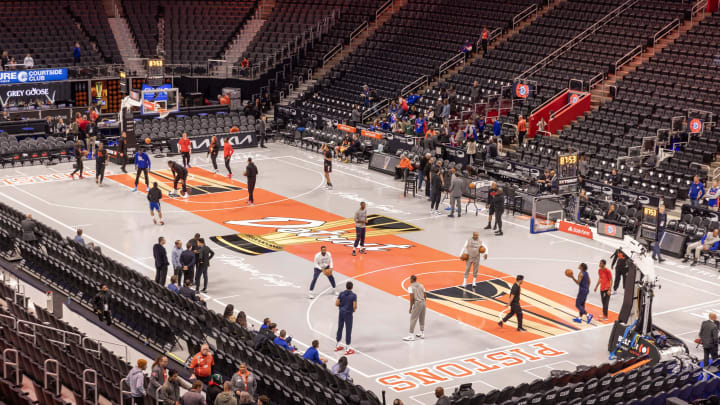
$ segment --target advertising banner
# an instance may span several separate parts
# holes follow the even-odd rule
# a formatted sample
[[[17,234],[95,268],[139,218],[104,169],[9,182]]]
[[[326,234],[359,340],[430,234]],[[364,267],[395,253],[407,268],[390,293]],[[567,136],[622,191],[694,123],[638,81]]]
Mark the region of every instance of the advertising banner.
[[[14,71],[4,71],[0,72],[0,84],[28,83],[37,82],[57,81],[68,80],[68,70],[65,68],[54,68],[52,69],[38,69]]]
[[[54,104],[57,101],[69,100],[71,96],[70,82],[61,82],[59,83],[47,83],[0,85],[0,103],[4,108],[5,106],[31,102],[39,99],[46,103]],[[1,74],[6,72],[0,72]]]

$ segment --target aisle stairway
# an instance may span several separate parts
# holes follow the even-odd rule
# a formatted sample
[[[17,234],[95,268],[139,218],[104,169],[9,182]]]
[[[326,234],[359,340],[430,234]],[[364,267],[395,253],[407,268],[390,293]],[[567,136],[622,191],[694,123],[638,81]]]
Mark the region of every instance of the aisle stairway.
[[[128,67],[131,76],[145,76],[145,70],[143,60],[140,60],[139,51],[126,19],[120,16],[109,18],[110,27],[112,31],[122,58],[124,65]]]

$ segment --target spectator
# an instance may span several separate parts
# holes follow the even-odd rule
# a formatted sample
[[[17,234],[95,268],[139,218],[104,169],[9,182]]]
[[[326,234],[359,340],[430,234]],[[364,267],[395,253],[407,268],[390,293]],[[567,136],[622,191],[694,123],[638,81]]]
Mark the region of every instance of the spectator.
[[[315,363],[323,366],[327,363],[327,359],[319,357],[319,351],[318,353],[319,344],[319,340],[313,340],[310,347],[306,351],[302,357],[307,360],[309,360]]]
[[[702,322],[699,334],[700,342],[703,347],[704,356],[703,365],[707,369],[710,365],[710,357],[714,362],[718,357],[718,329],[720,325],[717,320],[717,315],[711,311],[708,315],[709,319]]]
[[[126,377],[126,382],[130,389],[130,393],[133,405],[144,405],[144,398],[146,393],[144,385],[144,375],[143,373],[146,368],[147,362],[146,360],[141,358],[137,362],[137,366],[131,369]]]
[[[83,246],[85,246],[85,243],[83,237],[82,239],[83,230],[79,228],[76,232],[76,236],[74,237],[74,241],[79,244]]]
[[[471,86],[470,94],[471,100],[473,103],[477,103],[479,99],[480,95],[480,90],[479,84],[477,80],[474,80],[472,88]]]
[[[186,249],[182,252],[180,257],[181,271],[179,275],[179,283],[183,285],[183,279],[186,281],[190,281],[190,285],[192,285],[193,277],[193,269],[196,262],[196,256],[193,250],[192,242],[188,242],[186,245]]]
[[[155,278],[155,282],[161,285],[164,285],[166,280],[168,263],[167,252],[164,246],[165,242],[165,238],[161,236],[158,241],[153,247],[153,255],[155,263],[156,273]]]
[[[87,245],[87,248],[98,253],[101,253],[101,249],[100,246],[95,245],[93,242],[89,242]]]
[[[437,387],[435,390],[435,396],[437,400],[434,405],[450,405],[451,403],[450,398],[445,395],[444,394],[444,389],[441,387]]]
[[[253,398],[249,393],[245,392],[241,392],[237,397],[237,404],[240,405],[250,405],[254,404],[254,402]]]
[[[688,193],[688,195],[692,207],[699,207],[699,203],[705,194],[705,189],[704,185],[700,181],[698,176],[694,176],[693,181],[690,186]]]
[[[292,338],[288,338],[286,330],[285,331],[284,329],[280,331],[279,336],[275,337],[274,341],[273,342],[278,345],[290,351],[295,351],[294,347],[290,346],[289,341]]]
[[[616,208],[614,204],[610,204],[607,212],[603,217],[604,220],[609,221],[615,222],[618,221],[618,214],[616,210]]]
[[[194,302],[203,301],[203,300],[191,286],[192,286],[192,282],[190,279],[186,279],[184,284],[178,292],[180,295],[185,297],[189,299]]]
[[[448,120],[450,117],[450,113],[451,111],[449,99],[445,99],[443,103],[442,109],[440,115],[440,117],[444,120]]]
[[[248,59],[245,57],[244,56],[241,63],[241,67],[244,69],[248,69],[250,67],[250,63]]]
[[[189,367],[193,369],[193,373],[190,377],[190,380],[197,379],[204,383],[208,383],[212,374],[212,368],[215,364],[213,354],[210,352],[208,344],[203,344],[199,353],[193,356]]]
[[[173,275],[172,277],[171,275],[171,281],[169,285],[168,283],[168,289],[173,292],[178,293],[180,289],[180,287],[178,283],[178,277],[177,275]]]
[[[404,178],[405,172],[413,171],[414,167],[412,163],[408,157],[407,152],[404,152],[401,158],[400,162],[397,167],[396,165],[395,176],[396,179]]]
[[[27,69],[32,69],[34,66],[34,61],[30,53],[27,53],[24,59],[24,68]]]
[[[402,400],[398,399],[396,399],[393,401],[393,405],[404,405]]]
[[[1,56],[0,59],[1,68],[2,70],[6,70],[7,68],[7,66],[10,62],[10,58],[8,54],[8,51],[3,51]]]
[[[719,234],[719,230],[716,228],[710,232],[706,233],[700,240],[692,243],[688,243],[685,252],[685,256],[682,262],[684,263],[690,260],[691,256],[694,259],[690,266],[695,266],[700,256],[703,251],[713,251],[717,250],[720,239]]]
[[[73,55],[74,65],[76,65],[80,64],[81,58],[81,51],[79,42],[76,42],[73,49]]]
[[[206,402],[203,397],[202,393],[203,383],[200,381],[194,381],[192,385],[191,390],[185,393],[182,397],[180,401],[181,405],[206,405]]]
[[[713,179],[711,188],[707,192],[706,197],[707,195],[707,203],[708,209],[714,211],[718,211],[718,204],[720,196],[720,188],[718,188],[718,181]]]
[[[234,306],[231,304],[227,304],[225,310],[224,309],[223,319],[228,321],[235,322],[234,311]]]
[[[247,330],[248,328],[246,315],[244,311],[239,311],[239,312],[236,318],[236,322],[242,329]]]
[[[229,382],[225,382],[223,385],[223,391],[217,395],[212,405],[236,405],[241,402],[239,402],[239,397],[237,400],[232,391],[232,384]],[[210,405],[209,396],[208,394],[208,405]]]
[[[486,26],[483,26],[482,34],[481,38],[481,42],[483,50],[483,56],[487,55],[488,41],[488,31]]]
[[[525,136],[526,136],[527,132],[527,122],[524,118],[523,115],[519,115],[518,120],[517,126],[518,136],[518,143],[519,145],[523,145]]]
[[[220,105],[230,105],[231,101],[229,95],[225,95],[219,94],[218,96],[218,100]]]
[[[258,399],[257,405],[270,405],[270,398],[265,395],[260,395]]]
[[[341,356],[338,361],[331,369],[331,374],[332,374],[345,381],[352,382],[352,378],[349,376],[349,372],[348,361],[346,356]]]
[[[495,138],[491,138],[487,147],[487,158],[492,159],[497,159],[498,155],[498,147]]]
[[[13,56],[12,58],[11,56],[9,63],[8,64],[8,70],[16,70],[17,68],[17,63]]]
[[[157,357],[151,367],[151,372],[147,389],[150,397],[154,399],[157,397],[157,391],[161,386],[165,384],[167,374],[168,370],[167,371],[168,357],[161,355]]]
[[[177,371],[173,370],[170,370],[164,384],[161,387],[158,395],[158,399],[162,405],[180,405],[180,380]]]
[[[499,137],[501,134],[501,124],[499,118],[500,117],[497,117],[494,122],[493,127],[493,135],[497,137]]]
[[[249,394],[254,397],[255,393],[256,393],[257,383],[255,376],[247,369],[247,365],[245,363],[241,363],[238,369],[237,373],[234,374],[231,380],[232,389],[238,397],[244,392]]]
[[[362,122],[361,115],[358,105],[354,105],[351,114],[350,123],[352,126],[356,126],[360,124]]]
[[[65,123],[64,122],[63,118],[59,118],[59,119],[55,127],[55,135],[65,137],[67,134],[67,127]]]
[[[470,54],[471,54],[473,47],[469,40],[465,40],[465,41],[461,47],[460,50],[460,52],[464,53],[466,56]]]
[[[206,390],[206,394],[207,404],[214,404],[217,396],[223,392],[223,382],[222,377],[218,374],[213,374],[209,382]]]
[[[100,290],[94,298],[94,308],[101,322],[104,320],[109,327],[112,323],[112,318],[109,307],[109,298],[108,289],[107,285],[103,284]]]
[[[176,278],[176,282],[178,277],[182,272],[182,267],[180,259],[181,255],[183,251],[182,247],[182,243],[180,240],[176,240],[173,248],[171,254],[171,263],[173,267],[174,273],[173,273]]]
[[[31,244],[35,244],[37,237],[35,232],[37,228],[37,224],[35,222],[32,218],[31,214],[27,213],[25,219],[21,221],[22,235],[22,240]]]

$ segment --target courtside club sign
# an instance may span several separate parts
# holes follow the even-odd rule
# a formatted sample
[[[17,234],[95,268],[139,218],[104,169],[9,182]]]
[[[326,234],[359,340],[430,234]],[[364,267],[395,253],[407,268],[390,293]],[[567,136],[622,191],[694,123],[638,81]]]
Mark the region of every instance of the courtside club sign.
[[[67,80],[68,76],[68,70],[65,68],[58,68],[54,69],[41,69],[33,70],[11,71],[6,71],[0,72],[0,84],[30,83],[35,82],[54,81]]]

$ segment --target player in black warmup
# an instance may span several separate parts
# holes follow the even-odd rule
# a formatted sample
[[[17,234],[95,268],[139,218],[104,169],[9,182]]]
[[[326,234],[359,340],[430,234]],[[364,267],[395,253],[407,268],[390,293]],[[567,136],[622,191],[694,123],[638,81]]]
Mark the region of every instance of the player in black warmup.
[[[107,155],[107,151],[104,147],[102,142],[100,142],[96,151],[96,182],[99,187],[102,187],[106,165]]]
[[[178,182],[182,181],[181,182],[181,190],[183,198],[188,198],[189,196],[187,192],[186,182],[188,173],[186,168],[180,165],[173,161],[168,161],[168,166],[172,172],[174,177],[173,190],[171,197],[178,197],[177,190]]]
[[[207,155],[210,157],[214,170],[214,174],[217,174],[218,170],[218,168],[216,160],[219,152],[218,147],[218,141],[217,136],[212,136]]]
[[[326,181],[326,185],[327,189],[332,189],[333,187],[332,183],[330,179],[330,174],[332,171],[332,152],[327,144],[323,145],[324,165],[324,173]]]
[[[255,187],[256,182],[256,178],[258,174],[258,170],[255,164],[252,162],[252,158],[248,158],[248,164],[244,174],[247,178],[247,183],[249,196],[248,199],[248,204],[254,205],[254,195],[253,195]]]
[[[126,169],[127,157],[127,141],[126,136],[127,138],[126,132],[123,131],[120,138],[118,142],[118,149],[119,159],[121,163],[121,169],[123,173],[127,173]]]
[[[74,155],[76,160],[75,169],[71,174],[71,176],[74,180],[75,173],[79,173],[79,178],[83,180],[83,160],[82,141],[78,140],[74,148]]]
[[[509,301],[507,305],[510,307],[510,311],[498,324],[501,328],[514,314],[517,319],[517,330],[522,332],[526,331],[522,326],[522,320],[523,316],[522,309],[520,305],[520,301],[521,287],[524,279],[524,275],[518,275],[514,284],[511,289]]]

